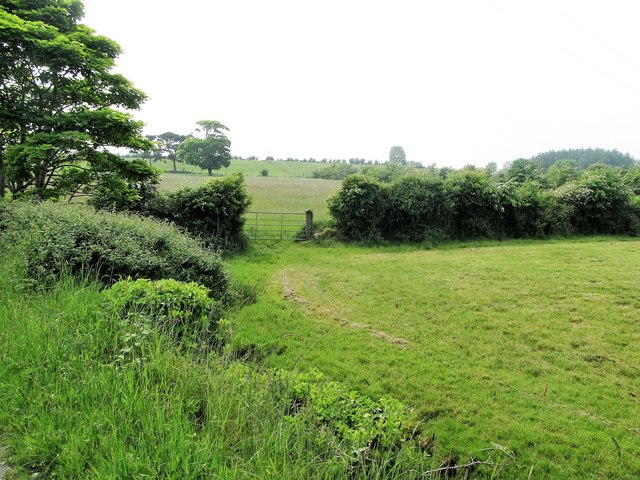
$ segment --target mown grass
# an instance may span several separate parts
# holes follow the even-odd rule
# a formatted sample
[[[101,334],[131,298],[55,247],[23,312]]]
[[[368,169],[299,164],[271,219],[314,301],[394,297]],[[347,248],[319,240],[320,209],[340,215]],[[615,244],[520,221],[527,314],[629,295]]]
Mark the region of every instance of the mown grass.
[[[255,244],[250,254],[232,259],[231,268],[236,278],[255,283],[261,292],[256,303],[240,311],[234,320],[237,340],[246,344],[256,344],[258,351],[281,352],[266,359],[270,364],[290,368],[318,368],[346,384],[374,396],[389,394],[419,409],[429,431],[435,432],[439,451],[469,452],[499,444],[516,453],[516,463],[509,478],[638,478],[640,474],[640,295],[640,241],[602,238],[543,242],[533,241],[428,250],[411,247],[370,248],[287,244]]]
[[[246,177],[245,182],[253,200],[250,210],[255,211],[280,212],[304,212],[310,209],[314,212],[314,220],[325,220],[329,218],[326,199],[338,190],[340,185],[340,181],[306,178],[264,177]],[[210,177],[198,175],[185,175],[169,173],[164,173],[159,187],[164,190],[174,190],[181,187],[199,185],[212,178]]]

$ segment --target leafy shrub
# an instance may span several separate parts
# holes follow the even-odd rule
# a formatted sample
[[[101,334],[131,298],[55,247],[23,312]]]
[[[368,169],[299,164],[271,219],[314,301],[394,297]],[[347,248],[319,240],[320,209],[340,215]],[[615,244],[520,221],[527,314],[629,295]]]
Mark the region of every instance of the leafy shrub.
[[[527,238],[544,237],[555,234],[564,235],[570,233],[571,229],[568,223],[568,215],[562,213],[562,205],[556,201],[551,193],[543,189],[537,181],[526,181],[521,184],[510,182],[501,186],[501,198],[503,214],[504,230],[506,235],[516,238]]]
[[[626,170],[622,172],[623,176],[622,178],[623,182],[634,195],[640,195],[640,164]]]
[[[576,182],[567,183],[555,191],[555,195],[562,202],[570,206],[573,210],[571,222],[577,232],[584,234],[630,233],[630,225],[633,215],[631,203],[631,193],[628,188],[623,182],[619,171],[610,166],[602,165],[594,165],[584,172]]]
[[[162,173],[160,169],[148,165],[144,160],[138,159],[131,160],[119,159],[119,163],[127,163],[129,174],[126,180],[122,176],[112,172],[101,173],[100,182],[91,192],[88,203],[96,208],[117,211],[132,211],[139,212],[144,210],[146,206],[157,194],[157,189]]]
[[[187,283],[169,279],[153,281],[145,279],[131,280],[120,280],[102,293],[108,309],[114,311],[119,317],[132,321],[148,321],[165,332],[170,333],[180,339],[186,337],[197,338],[209,344],[214,341],[220,345],[222,337],[219,333],[221,314],[220,303],[208,297],[210,293],[208,289],[194,282]]]
[[[500,238],[503,234],[502,228],[501,207],[499,195],[495,185],[489,181],[488,175],[484,171],[470,170],[465,170],[450,174],[445,181],[445,186],[447,194],[452,206],[452,214],[449,230],[455,238]]]
[[[35,204],[15,201],[5,203],[0,214],[0,229],[3,245],[18,245],[23,253],[25,266],[30,277],[40,283],[48,284],[57,279],[66,271],[79,276],[89,271],[98,275],[101,281],[108,283],[129,277],[155,279],[171,278],[188,282],[195,281],[207,287],[214,298],[222,298],[227,289],[228,280],[219,255],[203,247],[199,242],[184,235],[174,227],[151,219],[142,219],[135,216],[98,211],[79,205],[49,203]]]
[[[160,195],[149,207],[148,213],[155,217],[169,220],[188,231],[191,235],[199,237],[208,245],[225,250],[237,250],[243,248],[246,244],[246,236],[243,230],[245,220],[243,216],[251,202],[242,174],[235,174],[222,179],[211,180],[198,187],[185,187],[178,190]]]
[[[312,172],[312,178],[335,180],[342,180],[351,175],[356,174],[359,170],[358,168],[352,165],[344,163],[336,163],[325,167],[317,169]]]
[[[572,162],[560,162],[553,185],[564,183],[555,190],[545,189],[546,181],[541,175],[539,165],[529,160],[518,160],[495,178],[489,178],[487,171],[471,168],[455,171],[440,171],[437,177],[431,169],[420,175],[401,173],[391,185],[382,184],[360,174],[346,178],[337,194],[329,199],[329,210],[341,235],[348,240],[440,241],[449,238],[465,239],[474,238],[524,238],[579,234],[640,234],[639,200],[636,194],[640,170],[632,168],[626,171],[605,165],[593,165],[574,181],[566,181],[577,173]],[[496,179],[503,179],[504,183],[496,183]]]
[[[350,240],[376,241],[381,239],[387,218],[387,193],[384,187],[377,182],[362,175],[352,175],[344,180],[339,191],[328,199],[328,209],[335,220],[338,228],[345,237]]]
[[[442,237],[447,221],[451,207],[446,196],[442,180],[437,177],[413,176],[402,177],[391,185],[388,192],[389,202],[388,209],[390,213],[387,226],[386,238],[408,241],[422,241],[435,235]]]
[[[291,397],[288,413],[290,421],[304,423],[312,427],[313,434],[312,438],[317,447],[338,448],[350,453],[351,467],[366,471],[368,465],[376,465],[376,459],[385,458],[391,453],[397,452],[404,447],[411,446],[412,450],[429,453],[433,445],[433,438],[425,435],[411,410],[396,400],[389,398],[373,399],[357,392],[348,390],[338,382],[329,381],[319,372],[314,370],[304,373],[292,373],[279,370],[275,372],[277,380],[287,386]],[[386,466],[393,469],[392,463]]]

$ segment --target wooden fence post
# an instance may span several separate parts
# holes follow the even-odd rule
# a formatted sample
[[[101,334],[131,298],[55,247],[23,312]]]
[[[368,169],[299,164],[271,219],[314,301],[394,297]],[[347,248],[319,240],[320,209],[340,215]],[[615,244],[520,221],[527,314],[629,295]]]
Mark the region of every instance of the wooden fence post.
[[[313,214],[312,210],[307,210],[306,213],[306,225],[305,232],[306,240],[311,240],[311,239],[313,235]]]

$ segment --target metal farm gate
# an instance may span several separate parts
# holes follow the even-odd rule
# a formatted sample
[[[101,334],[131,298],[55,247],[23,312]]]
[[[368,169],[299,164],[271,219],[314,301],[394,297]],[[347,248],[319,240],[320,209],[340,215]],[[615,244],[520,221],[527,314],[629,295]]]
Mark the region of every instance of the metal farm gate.
[[[257,240],[285,240],[310,239],[312,236],[313,213],[310,209],[306,212],[247,212],[245,216],[245,225],[244,229],[250,239]]]

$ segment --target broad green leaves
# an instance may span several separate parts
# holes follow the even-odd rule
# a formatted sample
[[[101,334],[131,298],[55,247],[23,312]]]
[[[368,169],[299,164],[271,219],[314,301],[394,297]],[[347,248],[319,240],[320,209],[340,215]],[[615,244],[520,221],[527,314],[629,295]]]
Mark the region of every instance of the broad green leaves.
[[[148,142],[141,135],[142,124],[119,109],[138,109],[146,97],[121,75],[110,72],[121,50],[118,44],[106,37],[96,35],[90,28],[77,23],[83,14],[83,3],[78,0],[26,1],[15,0],[0,2],[0,164],[0,197],[7,186],[14,197],[29,195],[41,198],[56,198],[75,195],[81,190],[87,194],[106,186],[99,184],[107,172],[118,177],[126,187],[125,196],[136,196],[135,180],[128,176],[133,170],[137,176],[140,168],[118,162],[109,147],[124,147],[135,150],[148,149]],[[155,175],[151,169],[145,172],[150,180]]]

